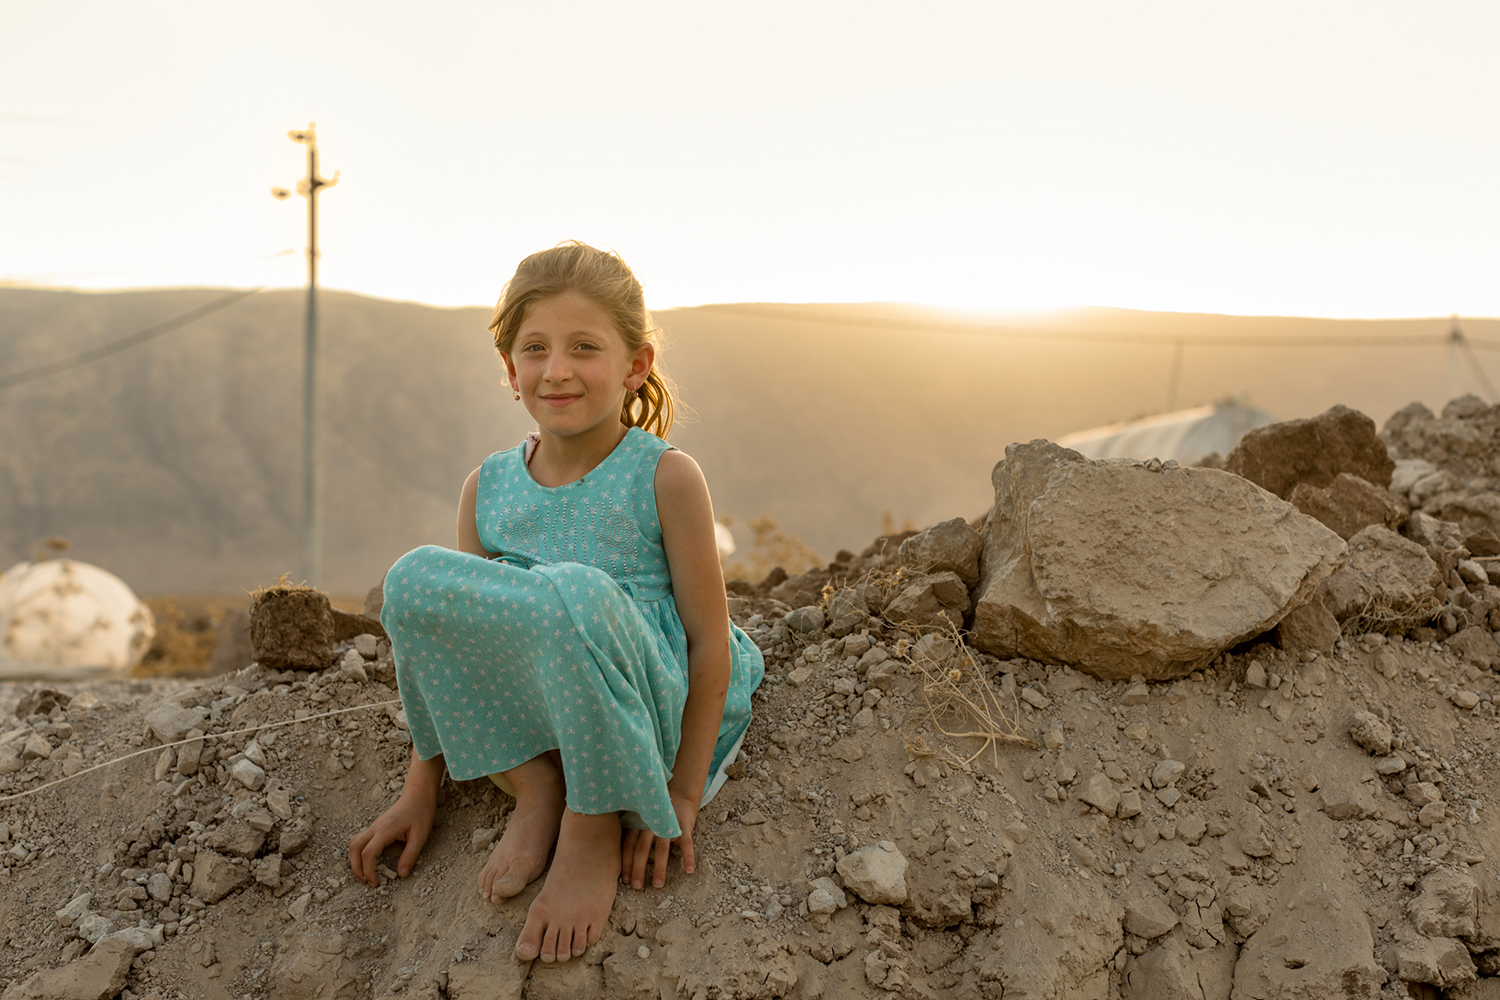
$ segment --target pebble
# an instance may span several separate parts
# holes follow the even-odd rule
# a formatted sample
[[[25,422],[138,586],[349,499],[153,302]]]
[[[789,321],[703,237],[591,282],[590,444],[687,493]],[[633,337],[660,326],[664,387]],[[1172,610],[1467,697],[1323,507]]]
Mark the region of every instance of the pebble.
[[[1469,710],[1474,708],[1480,702],[1480,697],[1476,692],[1465,690],[1459,690],[1454,693],[1450,699],[1454,705],[1462,709]]]
[[[241,759],[230,768],[230,774],[243,785],[253,791],[261,788],[265,782],[265,771],[248,759]]]

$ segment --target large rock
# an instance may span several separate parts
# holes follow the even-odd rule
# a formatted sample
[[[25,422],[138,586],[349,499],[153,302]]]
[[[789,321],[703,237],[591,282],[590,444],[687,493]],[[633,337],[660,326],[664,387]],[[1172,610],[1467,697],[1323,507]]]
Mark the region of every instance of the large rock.
[[[1457,490],[1440,493],[1426,500],[1422,507],[1423,511],[1443,521],[1458,525],[1463,532],[1464,545],[1473,555],[1488,556],[1500,554],[1500,493],[1477,490]]]
[[[1341,472],[1351,474],[1383,489],[1389,486],[1394,466],[1383,441],[1377,436],[1374,421],[1358,411],[1339,405],[1314,418],[1288,421],[1250,430],[1225,459],[1225,470],[1241,476],[1286,499],[1298,482],[1328,488]]]
[[[927,529],[903,542],[898,551],[901,565],[919,574],[954,572],[970,589],[978,584],[979,562],[983,547],[983,537],[971,528],[963,518],[955,518]]]
[[[1149,679],[1178,678],[1204,665],[1225,649],[1273,628],[1289,610],[1304,602],[1343,561],[1345,544],[1331,530],[1236,475],[1204,468],[1160,468],[1127,459],[1093,461],[1047,441],[1010,445],[994,470],[995,504],[987,529],[982,576],[975,615],[976,645],[996,655],[1070,664],[1104,679],[1126,679],[1137,673]]]
[[[1491,407],[1475,396],[1466,396],[1451,401],[1444,409],[1440,419],[1421,403],[1413,403],[1389,417],[1382,431],[1382,437],[1395,453],[1405,458],[1423,458],[1439,468],[1461,477],[1488,476],[1500,472],[1495,460],[1500,454],[1500,407]]]
[[[1341,870],[1324,868],[1314,877],[1290,869],[1293,882],[1283,881],[1278,904],[1270,906],[1267,920],[1243,945],[1232,977],[1235,998],[1290,998],[1379,997],[1386,975],[1375,960],[1371,923],[1360,901],[1360,890]]]
[[[1436,868],[1423,877],[1419,891],[1408,903],[1408,915],[1414,928],[1421,934],[1428,937],[1471,938],[1475,936],[1480,890],[1477,879],[1465,868]]]
[[[907,884],[905,878],[907,860],[891,841],[882,841],[877,844],[863,848],[839,860],[836,867],[847,889],[869,903],[899,905],[907,899]]]
[[[1351,474],[1341,472],[1328,487],[1320,487],[1304,482],[1294,485],[1287,498],[1299,510],[1319,520],[1346,540],[1368,525],[1381,524],[1393,530],[1400,528],[1408,516],[1407,507],[1389,492]]]
[[[87,954],[61,967],[38,972],[23,983],[5,991],[5,1000],[91,1000],[113,1000],[123,989],[137,951],[129,941],[113,937],[105,937]]]
[[[1439,606],[1444,592],[1442,575],[1438,566],[1419,545],[1380,525],[1371,525],[1349,539],[1347,562],[1322,585],[1321,595],[1324,605],[1340,622],[1359,614],[1379,612],[1401,616],[1418,615]]]

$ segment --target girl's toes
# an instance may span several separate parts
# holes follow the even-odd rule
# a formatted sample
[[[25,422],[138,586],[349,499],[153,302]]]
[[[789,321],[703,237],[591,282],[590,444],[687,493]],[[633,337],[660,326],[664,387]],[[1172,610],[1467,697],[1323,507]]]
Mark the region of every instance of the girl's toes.
[[[539,957],[540,949],[540,934],[534,930],[528,925],[523,931],[519,938],[515,947],[515,953],[517,958],[522,961],[531,961]]]

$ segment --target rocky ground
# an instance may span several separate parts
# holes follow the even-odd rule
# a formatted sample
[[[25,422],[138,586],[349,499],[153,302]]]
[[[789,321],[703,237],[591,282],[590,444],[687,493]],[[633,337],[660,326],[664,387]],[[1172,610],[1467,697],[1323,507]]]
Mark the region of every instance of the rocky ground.
[[[1044,998],[1500,997],[1500,836],[1495,749],[1500,588],[1490,584],[1479,521],[1415,520],[1410,472],[1444,472],[1444,460],[1387,442],[1399,461],[1377,494],[1324,477],[1298,505],[1347,541],[1347,577],[1329,576],[1282,626],[1231,644],[1181,677],[1107,680],[966,634],[985,648],[953,641],[1002,579],[984,540],[999,528],[951,521],[913,538],[892,535],[810,574],[730,587],[730,612],[766,652],[767,674],[743,757],[699,824],[697,874],[674,868],[664,890],[621,890],[607,932],[583,959],[556,966],[516,963],[511,948],[540,882],[498,908],[479,902],[476,877],[511,803],[486,781],[446,784],[437,829],[412,877],[368,888],[349,877],[346,841],[397,796],[408,753],[388,646],[374,634],[329,643],[321,670],[252,666],[205,682],[162,679],[0,687],[0,706],[15,706],[14,726],[0,728],[0,908],[4,997],[297,998],[861,997]],[[1330,629],[1328,608],[1380,573],[1398,578],[1408,603],[1371,597]],[[1489,488],[1471,468],[1446,472],[1469,495]],[[1373,541],[1377,527],[1412,546]]]

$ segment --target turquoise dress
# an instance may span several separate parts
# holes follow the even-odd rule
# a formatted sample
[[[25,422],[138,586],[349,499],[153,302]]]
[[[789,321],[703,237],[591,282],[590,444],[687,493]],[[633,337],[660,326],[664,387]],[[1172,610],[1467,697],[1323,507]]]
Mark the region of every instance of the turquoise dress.
[[[488,457],[479,473],[476,519],[482,545],[499,556],[493,559],[426,545],[401,557],[387,575],[382,619],[395,655],[399,690],[416,753],[422,760],[443,753],[451,777],[464,781],[504,771],[556,748],[561,752],[569,807],[582,815],[623,811],[663,838],[681,835],[666,787],[681,738],[681,719],[688,688],[687,639],[675,604],[656,506],[654,480],[658,460],[672,446],[634,427],[599,466],[574,483],[551,489],[537,484],[527,468],[524,444]],[[765,674],[762,654],[739,628],[731,625],[731,679],[703,802],[716,793],[749,725],[752,694]]]

